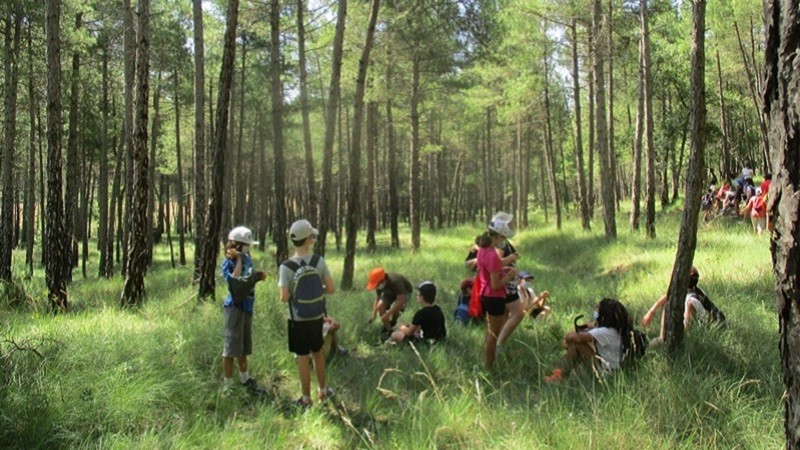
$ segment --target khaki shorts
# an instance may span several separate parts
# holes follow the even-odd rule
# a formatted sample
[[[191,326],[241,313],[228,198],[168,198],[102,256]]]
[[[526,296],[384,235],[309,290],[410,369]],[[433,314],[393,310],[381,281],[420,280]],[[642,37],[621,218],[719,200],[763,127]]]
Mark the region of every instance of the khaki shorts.
[[[223,357],[230,358],[236,358],[252,354],[252,314],[246,313],[236,306],[232,305],[227,307],[223,307],[224,321],[223,335],[224,339]]]

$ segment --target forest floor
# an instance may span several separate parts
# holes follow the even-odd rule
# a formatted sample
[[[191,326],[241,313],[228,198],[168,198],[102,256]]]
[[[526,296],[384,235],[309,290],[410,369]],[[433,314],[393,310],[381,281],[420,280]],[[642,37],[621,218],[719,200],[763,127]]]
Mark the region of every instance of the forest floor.
[[[300,395],[295,362],[286,345],[286,307],[279,302],[275,270],[271,266],[268,281],[257,286],[251,374],[269,389],[267,394],[254,397],[238,386],[228,395],[221,395],[222,286],[213,300],[198,304],[191,267],[171,268],[167,246],[160,245],[146,280],[148,296],[141,310],[120,310],[121,279],[97,280],[97,255],[92,253],[87,280],[77,270],[69,291],[73,311],[55,317],[47,312],[43,272],[38,268],[34,279],[3,286],[0,303],[0,448],[595,448],[599,449],[688,448],[778,448],[783,446],[782,380],[778,350],[778,329],[768,237],[754,237],[748,223],[718,221],[700,225],[695,263],[701,274],[700,284],[728,317],[731,326],[724,331],[692,327],[679,354],[670,358],[662,349],[651,349],[636,367],[599,380],[588,374],[572,376],[554,385],[543,381],[562,355],[561,339],[578,313],[589,316],[599,298],[611,296],[622,300],[639,323],[645,311],[667,288],[675,252],[679,215],[675,210],[659,215],[656,240],[627,230],[627,216],[618,216],[619,238],[611,243],[604,238],[600,219],[589,234],[580,230],[579,220],[569,219],[560,232],[551,224],[535,223],[512,239],[522,257],[518,266],[535,274],[535,289],[551,291],[552,318],[542,321],[525,320],[513,334],[492,372],[482,370],[483,326],[462,327],[452,321],[459,281],[467,274],[462,262],[481,225],[423,232],[421,252],[411,252],[408,229],[402,229],[401,249],[390,249],[388,232],[378,234],[378,252],[371,254],[361,247],[357,256],[355,285],[363,289],[369,269],[377,265],[406,275],[414,285],[430,279],[439,286],[438,301],[448,320],[448,339],[433,346],[383,346],[377,325],[368,323],[373,294],[360,289],[328,296],[328,312],[342,323],[340,342],[351,351],[328,365],[328,380],[337,393],[331,401],[300,412],[289,404]],[[337,283],[341,277],[342,253],[331,248],[326,258]],[[268,251],[253,253],[257,268],[270,266]],[[419,306],[412,300],[400,321],[409,321]],[[23,273],[22,252],[15,255],[15,273]],[[651,337],[658,333],[658,319],[646,330]]]

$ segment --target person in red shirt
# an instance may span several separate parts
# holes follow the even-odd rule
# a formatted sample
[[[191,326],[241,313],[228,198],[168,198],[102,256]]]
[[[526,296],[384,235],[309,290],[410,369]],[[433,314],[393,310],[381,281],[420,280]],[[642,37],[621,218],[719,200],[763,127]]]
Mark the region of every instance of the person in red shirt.
[[[771,173],[767,173],[766,175],[765,173],[764,179],[761,184],[760,187],[763,194],[768,194],[771,183],[771,179],[772,177]]]
[[[746,217],[749,212],[754,230],[757,235],[761,235],[766,229],[766,194],[763,193],[761,188],[756,188],[756,195],[752,196],[741,213],[741,217]]]

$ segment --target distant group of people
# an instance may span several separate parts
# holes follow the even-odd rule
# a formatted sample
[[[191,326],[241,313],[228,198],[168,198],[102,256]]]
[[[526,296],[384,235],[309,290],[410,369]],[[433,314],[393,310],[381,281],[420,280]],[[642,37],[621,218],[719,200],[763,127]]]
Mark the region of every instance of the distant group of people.
[[[492,219],[483,233],[477,236],[464,265],[476,274],[461,282],[455,317],[458,323],[486,323],[483,349],[485,370],[491,370],[509,337],[526,316],[541,320],[551,314],[548,290],[537,294],[532,287],[533,275],[516,267],[520,256],[508,239],[514,236],[511,214],[499,212]],[[313,253],[313,245],[318,232],[307,220],[299,220],[290,225],[289,236],[296,252],[280,266],[278,283],[281,301],[288,304],[287,312],[288,350],[296,355],[301,393],[295,404],[300,407],[311,407],[311,369],[315,373],[318,385],[317,398],[323,402],[335,394],[326,379],[326,356],[347,351],[335,341],[340,324],[327,315],[325,295],[335,293],[335,284],[324,258]],[[223,303],[224,343],[222,356],[223,389],[228,390],[232,384],[234,360],[238,362],[240,383],[255,392],[265,390],[248,372],[247,358],[252,352],[252,324],[255,284],[265,279],[264,272],[254,270],[249,248],[257,244],[250,229],[237,227],[230,231],[222,271],[228,287],[228,294]],[[437,287],[431,281],[424,281],[415,288],[405,276],[377,267],[369,272],[366,290],[375,292],[369,323],[379,320],[381,333],[387,346],[407,342],[438,342],[447,336],[445,314],[436,303]],[[600,373],[617,369],[629,353],[642,350],[649,343],[636,340],[644,335],[634,330],[632,319],[624,305],[616,299],[605,298],[598,303],[591,323],[566,334],[562,342],[566,352],[563,360],[545,380],[549,382],[561,380],[577,365],[585,365]],[[725,316],[698,286],[699,272],[692,267],[690,286],[685,301],[684,325],[688,327],[692,320],[705,320],[727,323]],[[420,307],[409,323],[396,326],[415,290]],[[642,324],[648,327],[655,314],[667,303],[665,295],[645,314]],[[663,317],[661,333],[651,344],[664,341]]]
[[[754,172],[751,164],[747,163],[739,175],[731,175],[731,183],[724,182],[718,189],[712,181],[701,201],[705,222],[710,221],[714,215],[734,217],[750,217],[755,234],[761,235],[768,227],[766,209],[771,181],[771,173],[766,173],[762,182],[757,187],[754,181]]]

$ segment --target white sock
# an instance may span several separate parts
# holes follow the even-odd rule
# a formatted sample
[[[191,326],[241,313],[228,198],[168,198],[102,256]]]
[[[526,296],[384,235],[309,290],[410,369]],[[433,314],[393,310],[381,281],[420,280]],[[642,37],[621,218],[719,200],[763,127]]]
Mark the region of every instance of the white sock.
[[[247,370],[243,372],[239,372],[239,377],[242,384],[246,383],[249,379],[250,377]]]

